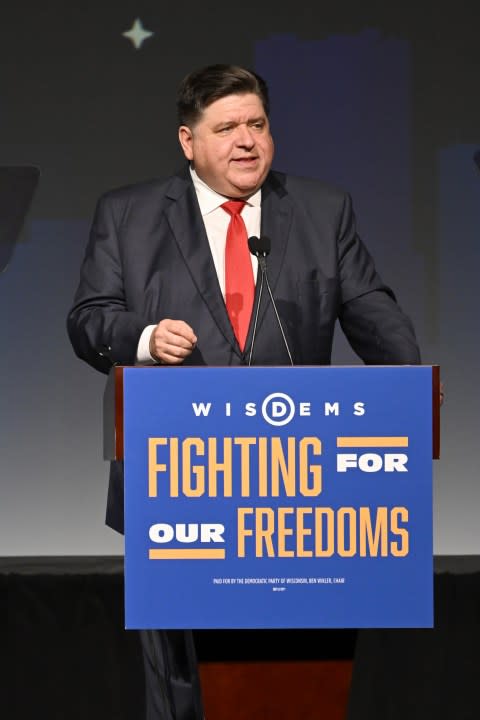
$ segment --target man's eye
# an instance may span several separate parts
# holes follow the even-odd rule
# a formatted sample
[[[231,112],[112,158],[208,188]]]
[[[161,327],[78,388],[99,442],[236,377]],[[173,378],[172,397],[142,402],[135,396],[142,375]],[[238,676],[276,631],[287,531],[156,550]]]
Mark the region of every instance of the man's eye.
[[[225,134],[231,131],[233,127],[234,126],[229,125],[228,126],[224,126],[220,128],[219,128],[218,132],[221,134]]]
[[[251,127],[257,130],[261,130],[264,128],[265,124],[263,121],[257,121],[253,123],[252,122]]]

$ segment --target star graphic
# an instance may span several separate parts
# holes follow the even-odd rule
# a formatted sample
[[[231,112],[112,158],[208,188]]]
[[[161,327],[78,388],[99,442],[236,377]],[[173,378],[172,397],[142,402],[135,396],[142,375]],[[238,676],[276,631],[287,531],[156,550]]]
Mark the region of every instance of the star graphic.
[[[125,37],[129,39],[137,50],[140,49],[143,43],[147,38],[151,37],[154,33],[144,29],[142,22],[139,18],[136,18],[131,28],[127,31],[121,34]]]

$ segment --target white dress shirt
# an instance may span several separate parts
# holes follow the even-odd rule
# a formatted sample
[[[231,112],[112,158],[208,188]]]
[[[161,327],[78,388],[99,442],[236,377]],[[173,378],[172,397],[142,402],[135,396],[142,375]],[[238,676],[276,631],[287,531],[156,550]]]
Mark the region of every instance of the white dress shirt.
[[[191,175],[204,223],[212,257],[223,297],[225,298],[225,250],[227,230],[230,220],[230,215],[220,206],[229,199],[219,194],[213,190],[200,179],[193,168],[189,168]],[[246,202],[241,214],[246,226],[247,237],[260,236],[261,208],[261,188]],[[149,347],[151,334],[156,325],[150,325],[145,328],[140,338],[137,350],[136,363],[141,364],[150,364],[155,363],[149,352]],[[255,282],[258,268],[258,262],[255,256],[251,255],[253,273]],[[177,320],[181,320],[184,318],[171,318]],[[196,328],[192,328],[195,333]]]

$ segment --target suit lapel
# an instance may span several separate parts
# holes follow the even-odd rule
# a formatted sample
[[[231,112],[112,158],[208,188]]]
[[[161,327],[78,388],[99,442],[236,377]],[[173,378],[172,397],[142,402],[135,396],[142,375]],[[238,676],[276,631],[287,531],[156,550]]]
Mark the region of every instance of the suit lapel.
[[[272,292],[275,298],[275,289],[282,269],[289,236],[292,217],[292,205],[284,186],[281,181],[283,175],[270,173],[262,188],[261,225],[261,235],[269,238],[271,242],[271,250],[267,260],[267,273]],[[271,303],[266,286],[264,287],[257,328],[258,332],[264,318],[266,310]],[[255,299],[258,303],[258,293],[261,282],[257,281]],[[253,322],[250,327],[246,351],[250,344]]]
[[[268,266],[268,276],[273,291],[277,283],[282,267],[289,236],[290,227],[292,218],[292,206],[286,190],[280,180],[284,176],[270,174],[262,189],[261,235],[270,238],[271,244],[271,250],[267,260]]]
[[[194,188],[189,176],[185,174],[175,177],[167,196],[173,201],[166,211],[166,216],[177,243],[194,282],[200,294],[207,305],[214,320],[227,341],[235,350],[237,354],[241,355],[232,327],[230,323],[218,280],[204,225],[199,208]]]

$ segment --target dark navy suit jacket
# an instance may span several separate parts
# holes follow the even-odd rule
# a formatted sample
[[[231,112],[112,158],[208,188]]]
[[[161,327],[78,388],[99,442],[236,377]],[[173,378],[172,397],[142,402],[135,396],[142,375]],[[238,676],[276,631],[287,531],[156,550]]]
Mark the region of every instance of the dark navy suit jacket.
[[[98,204],[82,268],[80,282],[68,320],[68,331],[76,354],[101,372],[108,372],[113,364],[134,365],[139,338],[144,328],[167,317],[187,321],[198,337],[197,346],[184,364],[234,366],[245,364],[250,350],[252,327],[243,354],[239,348],[227,314],[193,185],[188,168],[164,182],[152,181],[123,188],[104,195]],[[367,250],[357,235],[350,196],[317,181],[270,172],[262,188],[261,233],[272,240],[267,272],[295,365],[325,365],[330,363],[334,329],[337,318],[354,350],[366,364],[415,364],[421,361],[412,325],[397,304],[392,291],[384,285]],[[288,355],[266,292],[261,303],[254,355],[254,365],[289,365]],[[112,463],[106,522],[120,532],[123,527],[123,475],[121,465]]]

